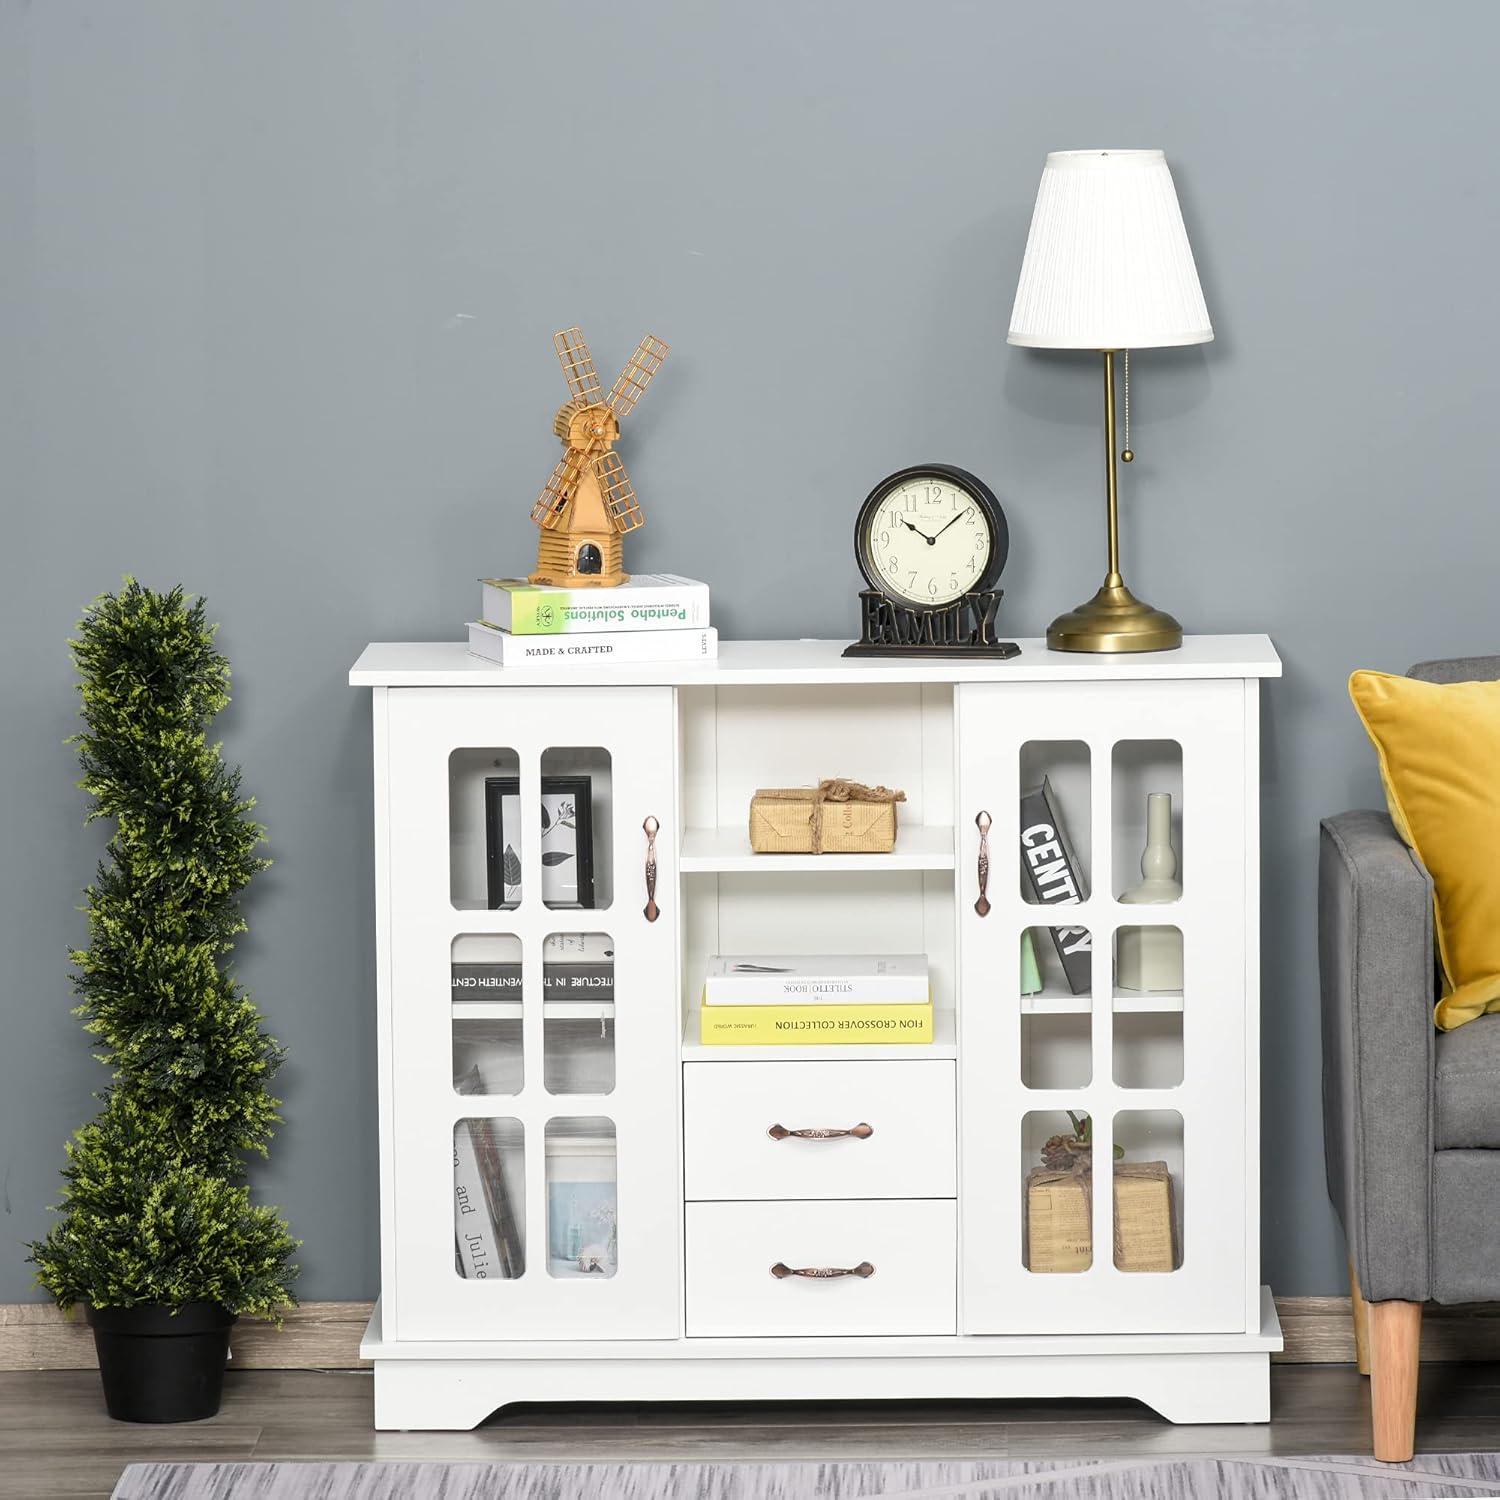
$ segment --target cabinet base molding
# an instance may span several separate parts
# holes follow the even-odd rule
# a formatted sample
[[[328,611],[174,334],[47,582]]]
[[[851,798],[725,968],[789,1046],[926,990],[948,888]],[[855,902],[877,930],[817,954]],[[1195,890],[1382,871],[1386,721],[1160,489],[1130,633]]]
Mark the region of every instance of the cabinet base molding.
[[[374,1426],[379,1430],[468,1430],[514,1402],[787,1401],[1124,1397],[1138,1399],[1171,1422],[1181,1424],[1250,1424],[1270,1421],[1268,1352],[1218,1354],[1046,1355],[864,1359],[855,1358],[539,1360],[375,1360]]]
[[[1123,1335],[788,1339],[700,1339],[574,1344],[385,1343],[378,1302],[360,1349],[375,1368],[375,1428],[382,1430],[467,1430],[513,1402],[539,1402],[986,1399],[1112,1397],[1137,1398],[1174,1424],[1261,1423],[1269,1420],[1269,1361],[1282,1339],[1270,1290],[1263,1288],[1261,1326],[1255,1334]]]

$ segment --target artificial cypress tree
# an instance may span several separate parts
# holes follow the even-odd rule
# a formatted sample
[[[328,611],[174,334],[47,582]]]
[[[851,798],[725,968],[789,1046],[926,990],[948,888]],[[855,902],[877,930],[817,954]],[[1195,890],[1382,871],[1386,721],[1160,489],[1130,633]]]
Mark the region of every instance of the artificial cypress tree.
[[[227,766],[205,728],[229,702],[230,672],[200,600],[187,600],[180,588],[158,594],[127,578],[120,593],[95,600],[70,645],[81,676],[83,731],[74,737],[91,806],[87,820],[111,819],[114,828],[87,901],[90,946],[72,953],[79,1010],[113,1072],[98,1115],[69,1142],[61,1215],[45,1238],[30,1247],[39,1280],[64,1307],[80,1301],[102,1309],[215,1303],[233,1314],[274,1317],[293,1297],[295,1242],[275,1209],[252,1205],[245,1181],[245,1153],[265,1154],[279,1105],[267,1089],[283,1055],[228,967],[234,937],[245,928],[237,896],[267,861],[255,854],[264,832],[249,816],[254,801],[241,795],[239,769]]]

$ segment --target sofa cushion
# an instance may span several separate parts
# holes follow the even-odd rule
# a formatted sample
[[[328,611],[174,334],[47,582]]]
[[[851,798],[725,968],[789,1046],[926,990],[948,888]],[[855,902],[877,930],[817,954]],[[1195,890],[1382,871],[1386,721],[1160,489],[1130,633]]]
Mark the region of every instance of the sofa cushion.
[[[1500,1150],[1450,1150],[1436,1152],[1432,1158],[1430,1230],[1432,1253],[1431,1299],[1446,1305],[1500,1301],[1500,1237],[1495,1234],[1495,1204],[1500,1201]]]
[[[1428,660],[1413,665],[1406,675],[1414,679],[1434,683],[1446,683],[1500,680],[1500,656],[1487,655]]]
[[[1437,1149],[1500,1148],[1500,1015],[1487,1014],[1457,1029],[1439,1034],[1435,1040],[1434,1143]]]
[[[1436,1024],[1445,1031],[1500,1007],[1500,862],[1495,857],[1500,837],[1500,681],[1470,681],[1442,684],[1359,670],[1350,678],[1350,694],[1376,750],[1395,828],[1423,863],[1434,884],[1438,944],[1445,984],[1435,1014]]]

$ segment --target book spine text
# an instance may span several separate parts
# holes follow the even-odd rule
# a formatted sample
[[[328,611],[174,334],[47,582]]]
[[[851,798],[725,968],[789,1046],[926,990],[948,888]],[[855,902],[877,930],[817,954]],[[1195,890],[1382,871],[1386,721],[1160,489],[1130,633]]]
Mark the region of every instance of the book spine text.
[[[1049,782],[1044,779],[1040,786],[1024,793],[1021,800],[1020,833],[1021,868],[1026,889],[1036,904],[1062,906],[1079,904],[1088,897],[1087,884],[1073,850]],[[1092,936],[1085,926],[1055,926],[1048,929],[1072,993],[1081,995],[1091,987]]]
[[[851,978],[729,974],[708,976],[705,983],[704,1003],[711,1005],[812,1005],[845,1006],[902,1004],[922,1005],[930,998],[926,976],[900,975],[851,976]]]
[[[484,621],[509,630],[517,636],[556,635],[589,632],[652,631],[705,628],[709,620],[708,587],[700,585],[634,589],[568,590],[533,589],[509,591],[486,585],[484,592]]]
[[[602,662],[624,662],[716,660],[718,653],[718,634],[714,628],[549,635],[516,634],[476,623],[469,625],[469,652],[507,667],[556,663],[576,666]]]
[[[714,1006],[701,1009],[701,1041],[707,1045],[850,1045],[929,1044],[933,1037],[932,1005],[842,1006]]]
[[[473,1135],[476,1121],[464,1121],[455,1129],[453,1154],[456,1263],[460,1275],[467,1279],[495,1279],[501,1277],[502,1272],[495,1231],[482,1181]]]

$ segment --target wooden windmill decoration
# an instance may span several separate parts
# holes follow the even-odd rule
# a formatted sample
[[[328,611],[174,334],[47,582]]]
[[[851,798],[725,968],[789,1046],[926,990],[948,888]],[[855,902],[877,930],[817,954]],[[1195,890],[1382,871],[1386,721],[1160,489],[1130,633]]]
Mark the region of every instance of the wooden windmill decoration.
[[[556,414],[553,429],[566,448],[530,515],[540,528],[537,570],[530,575],[531,583],[570,587],[619,585],[629,580],[622,568],[621,537],[645,522],[624,465],[612,446],[619,436],[619,419],[630,412],[666,357],[669,345],[647,334],[605,397],[592,355],[578,326],[556,333],[554,342],[572,398]]]

